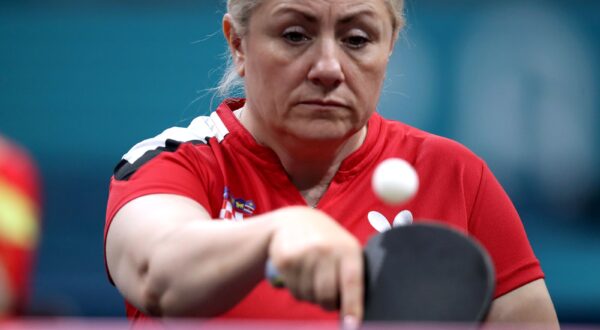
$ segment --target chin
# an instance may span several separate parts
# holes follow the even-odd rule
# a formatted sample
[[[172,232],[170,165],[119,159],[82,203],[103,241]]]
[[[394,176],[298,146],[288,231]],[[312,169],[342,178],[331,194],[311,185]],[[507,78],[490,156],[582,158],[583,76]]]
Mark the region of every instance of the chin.
[[[307,123],[298,123],[289,128],[288,132],[300,139],[303,139],[309,141],[323,141],[321,142],[339,140],[348,138],[361,129],[358,127],[354,127],[354,126],[344,122],[333,122],[329,120],[312,120]]]

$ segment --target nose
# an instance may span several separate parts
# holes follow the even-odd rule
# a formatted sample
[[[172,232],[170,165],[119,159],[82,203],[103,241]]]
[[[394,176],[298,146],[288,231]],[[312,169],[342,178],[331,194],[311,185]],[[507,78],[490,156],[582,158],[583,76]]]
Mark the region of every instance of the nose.
[[[336,89],[345,79],[340,58],[335,40],[321,40],[321,42],[316,46],[314,63],[312,65],[308,74],[308,79],[314,84],[328,90]]]

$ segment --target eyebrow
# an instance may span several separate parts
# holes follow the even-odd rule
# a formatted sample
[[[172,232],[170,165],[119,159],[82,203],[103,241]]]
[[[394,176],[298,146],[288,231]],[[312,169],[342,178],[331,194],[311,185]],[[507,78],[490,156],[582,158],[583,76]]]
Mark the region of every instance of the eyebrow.
[[[376,11],[370,3],[362,3],[349,10],[349,13],[347,13],[338,21],[343,24],[348,23],[360,16],[368,16],[371,18],[376,18]]]
[[[368,16],[372,18],[376,17],[375,12],[369,9],[364,8],[366,9],[360,9],[354,12],[347,14],[340,19],[339,20],[340,23],[344,24],[352,22],[354,20],[360,16]]]
[[[287,6],[277,8],[274,12],[273,10],[272,15],[279,15],[286,14],[288,13],[302,16],[304,19],[310,22],[317,22],[318,18],[315,16],[302,10],[293,7]]]

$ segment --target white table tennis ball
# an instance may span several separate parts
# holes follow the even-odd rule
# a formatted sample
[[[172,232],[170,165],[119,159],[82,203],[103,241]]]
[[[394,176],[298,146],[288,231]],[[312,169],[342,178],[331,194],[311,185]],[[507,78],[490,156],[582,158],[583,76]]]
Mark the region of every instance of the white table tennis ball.
[[[418,189],[419,181],[418,176],[415,170],[409,163],[402,159],[398,158],[389,158],[380,163],[375,170],[372,179],[372,187],[377,197],[385,203],[392,205],[399,204],[407,201],[415,195]]]

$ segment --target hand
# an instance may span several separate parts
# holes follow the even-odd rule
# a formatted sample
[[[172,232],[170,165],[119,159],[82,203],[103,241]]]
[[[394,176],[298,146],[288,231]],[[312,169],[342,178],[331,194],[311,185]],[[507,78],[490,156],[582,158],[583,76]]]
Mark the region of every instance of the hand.
[[[274,212],[275,221],[279,223],[270,241],[269,254],[271,261],[277,269],[286,286],[297,299],[316,303],[328,310],[340,308],[341,316],[346,320],[353,319],[357,322],[362,319],[363,313],[364,281],[363,258],[361,246],[357,239],[349,233],[334,220],[323,212],[306,207],[289,207]]]

